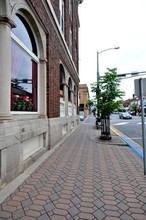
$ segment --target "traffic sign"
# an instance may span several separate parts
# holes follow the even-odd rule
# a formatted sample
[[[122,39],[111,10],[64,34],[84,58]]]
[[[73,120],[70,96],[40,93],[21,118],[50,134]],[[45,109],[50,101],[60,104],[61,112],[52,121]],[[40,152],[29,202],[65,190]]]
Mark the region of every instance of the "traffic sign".
[[[137,96],[141,96],[140,87],[140,79],[136,79],[134,80],[135,94]],[[143,83],[143,96],[146,96],[146,78],[141,78]]]

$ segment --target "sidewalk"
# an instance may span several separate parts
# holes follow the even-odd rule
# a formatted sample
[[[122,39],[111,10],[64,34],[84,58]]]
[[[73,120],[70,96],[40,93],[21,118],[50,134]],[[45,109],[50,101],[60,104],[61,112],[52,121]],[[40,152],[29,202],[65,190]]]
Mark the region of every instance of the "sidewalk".
[[[9,194],[11,189],[17,184],[19,185],[14,192],[13,192],[0,204],[0,220],[6,219],[10,220],[14,219],[31,220],[35,219],[40,220],[67,220],[71,219],[78,220],[89,220],[96,219],[115,220],[119,219],[124,220],[146,220],[146,176],[143,175],[143,160],[128,146],[117,136],[112,132],[112,141],[103,141],[99,140],[100,130],[96,130],[94,124],[90,124],[83,123],[63,141],[60,146],[55,148],[52,153],[48,153],[44,156],[37,169],[33,166],[23,174],[20,181],[20,177],[0,191],[0,198],[4,197],[5,193]]]

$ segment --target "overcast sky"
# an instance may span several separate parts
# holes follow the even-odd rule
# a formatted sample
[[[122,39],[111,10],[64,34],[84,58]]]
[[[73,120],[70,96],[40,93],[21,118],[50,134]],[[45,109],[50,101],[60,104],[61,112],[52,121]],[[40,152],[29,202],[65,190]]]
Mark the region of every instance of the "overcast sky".
[[[79,9],[80,28],[79,31],[79,41],[80,45],[79,49],[80,83],[86,83],[89,87],[90,92],[90,83],[96,82],[97,66],[97,51],[99,52],[105,49],[111,48],[119,46],[121,48],[117,50],[109,50],[99,54],[99,67],[100,75],[103,75],[107,68],[117,68],[118,74],[130,72],[141,71],[146,71],[146,0],[84,0],[82,4],[80,4]],[[132,98],[132,94],[134,94],[134,78],[129,79],[125,79],[121,81],[121,90],[125,91],[125,95],[124,99]]]

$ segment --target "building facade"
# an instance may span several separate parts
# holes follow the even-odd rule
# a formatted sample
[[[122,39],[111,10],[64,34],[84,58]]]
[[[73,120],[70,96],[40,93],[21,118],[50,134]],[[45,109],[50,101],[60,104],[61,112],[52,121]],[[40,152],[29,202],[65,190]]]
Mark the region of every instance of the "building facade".
[[[78,50],[78,33],[79,27],[78,8],[82,1],[76,0],[0,0],[0,184],[8,183],[21,173],[40,156],[59,142],[65,134],[69,132],[79,124],[78,107],[78,87],[79,83]]]
[[[87,100],[90,98],[89,93],[88,87],[87,84],[79,84],[79,111],[80,115],[86,117],[84,118],[88,117],[89,113],[89,110],[87,104]]]

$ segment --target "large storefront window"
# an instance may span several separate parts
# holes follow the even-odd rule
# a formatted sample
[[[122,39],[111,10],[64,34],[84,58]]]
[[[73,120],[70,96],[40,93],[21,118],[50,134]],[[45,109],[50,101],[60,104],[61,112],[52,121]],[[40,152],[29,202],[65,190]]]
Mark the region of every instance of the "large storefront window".
[[[13,31],[12,35],[11,58],[12,61],[11,66],[11,110],[14,111],[37,111],[37,54],[35,41],[32,32],[27,23],[22,16],[18,15],[17,15],[15,19],[15,22],[17,26]]]

